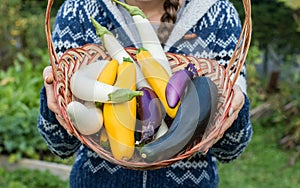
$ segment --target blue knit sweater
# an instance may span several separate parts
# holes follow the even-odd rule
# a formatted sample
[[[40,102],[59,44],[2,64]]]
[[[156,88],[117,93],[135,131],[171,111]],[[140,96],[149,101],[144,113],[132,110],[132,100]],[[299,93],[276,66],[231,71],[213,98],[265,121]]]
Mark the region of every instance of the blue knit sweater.
[[[237,158],[244,151],[252,136],[252,128],[249,116],[249,100],[246,94],[245,65],[237,82],[245,93],[245,103],[237,119],[220,140],[210,149],[206,155],[197,154],[188,160],[178,162],[169,167],[157,170],[139,171],[126,169],[104,160],[84,145],[76,138],[70,135],[60,126],[53,113],[48,109],[45,88],[41,88],[40,103],[40,113],[38,121],[38,129],[52,152],[64,159],[76,154],[76,158],[70,176],[70,186],[79,188],[116,187],[195,187],[218,187],[219,178],[216,161],[229,162]],[[241,29],[241,24],[237,12],[231,3],[226,0],[186,0],[181,8],[177,22],[164,48],[165,51],[180,53],[201,57],[216,59],[221,64],[226,66],[235,48]],[[53,31],[53,42],[59,57],[67,49],[80,46],[89,43],[100,43],[100,39],[96,36],[94,28],[89,20],[92,15],[101,25],[116,33],[124,46],[140,46],[139,38],[134,34],[134,30],[125,30],[121,29],[133,22],[130,17],[122,8],[112,4],[110,0],[66,0],[58,12]],[[197,38],[186,40],[182,37],[188,33],[196,33]]]

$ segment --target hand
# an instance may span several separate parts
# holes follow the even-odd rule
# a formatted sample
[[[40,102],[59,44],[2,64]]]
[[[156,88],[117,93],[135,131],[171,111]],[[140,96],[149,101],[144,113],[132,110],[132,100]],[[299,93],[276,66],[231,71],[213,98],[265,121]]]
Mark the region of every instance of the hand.
[[[234,95],[232,101],[231,106],[229,110],[228,116],[226,120],[224,122],[221,129],[219,131],[218,136],[216,140],[214,138],[212,141],[208,142],[202,150],[203,154],[207,152],[209,148],[211,148],[213,144],[214,144],[223,136],[225,132],[233,123],[237,118],[239,113],[243,106],[245,101],[243,92],[242,92],[241,88],[237,85],[236,84],[233,88]]]
[[[234,95],[232,101],[231,106],[229,110],[228,117],[225,121],[219,134],[218,139],[222,137],[225,132],[233,123],[238,117],[238,115],[243,106],[245,101],[244,96],[244,95],[241,89],[238,85],[236,85],[233,87]]]
[[[55,113],[56,118],[60,124],[64,127],[67,127],[67,124],[62,116],[61,112],[57,103],[57,101],[55,97],[53,81],[54,81],[52,70],[52,67],[50,66],[46,66],[43,72],[44,85],[46,90],[47,102],[48,107],[51,111]]]

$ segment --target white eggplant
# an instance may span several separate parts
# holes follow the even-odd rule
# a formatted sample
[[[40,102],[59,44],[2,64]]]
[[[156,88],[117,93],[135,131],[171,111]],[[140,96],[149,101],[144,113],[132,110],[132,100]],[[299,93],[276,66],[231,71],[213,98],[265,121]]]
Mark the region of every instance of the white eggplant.
[[[98,108],[96,107],[94,103],[89,103],[89,105],[85,105],[81,103],[76,101],[71,101],[68,105],[66,110],[71,121],[75,127],[81,134],[85,135],[89,135],[97,133],[102,127],[103,125],[103,116],[102,111]]]
[[[132,17],[138,31],[139,35],[140,36],[143,48],[147,49],[154,58],[157,61],[162,65],[169,75],[169,76],[173,75],[167,58],[165,52],[164,52],[158,37],[153,27],[142,11],[138,7],[134,6],[131,6],[125,3],[121,2],[117,0],[113,0],[122,6],[129,12]]]
[[[118,60],[119,64],[123,63],[123,59],[125,58],[129,58],[135,64],[136,70],[137,89],[144,87],[149,87],[150,89],[150,86],[146,81],[140,69],[140,68],[127,52],[124,48],[110,31],[109,31],[104,27],[99,24],[94,18],[90,18],[96,30],[96,34],[98,35],[102,42],[104,47],[112,58]]]
[[[80,99],[87,101],[107,103],[116,103],[125,102],[130,100],[134,97],[142,95],[142,93],[138,91],[128,90],[130,89],[125,89],[114,86],[100,82],[96,80],[98,75],[103,69],[108,62],[107,60],[102,60],[99,62],[91,63],[81,68],[74,73],[71,78],[70,83],[70,87],[73,95]]]

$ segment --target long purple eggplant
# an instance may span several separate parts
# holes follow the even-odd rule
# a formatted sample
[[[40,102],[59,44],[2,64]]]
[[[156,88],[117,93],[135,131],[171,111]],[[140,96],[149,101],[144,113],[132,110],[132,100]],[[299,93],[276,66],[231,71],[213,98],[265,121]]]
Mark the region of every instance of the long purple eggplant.
[[[136,97],[137,101],[137,118],[138,116],[136,127],[136,131],[140,133],[141,134],[140,138],[136,138],[137,144],[145,143],[152,140],[160,125],[164,116],[164,111],[161,103],[159,99],[153,90],[147,87],[143,87],[137,90],[144,92],[142,96],[140,96]]]
[[[170,78],[166,87],[166,100],[170,108],[175,108],[179,101],[181,96],[185,90],[187,83],[191,80],[196,76],[198,75],[196,70],[193,64],[189,63],[186,68],[178,71],[173,74]]]

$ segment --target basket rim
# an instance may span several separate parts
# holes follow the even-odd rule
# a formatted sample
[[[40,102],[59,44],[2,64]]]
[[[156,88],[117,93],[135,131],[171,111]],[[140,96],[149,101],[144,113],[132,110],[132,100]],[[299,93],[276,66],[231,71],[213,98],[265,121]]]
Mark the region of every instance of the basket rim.
[[[195,58],[191,56],[185,56],[181,54],[167,53],[167,57],[175,60],[169,62],[179,66],[171,66],[174,73],[176,68],[182,69],[186,64],[191,62],[196,63],[198,62],[198,74],[211,77],[213,82],[217,83],[219,96],[223,97],[218,99],[218,105],[221,105],[221,111],[217,110],[219,114],[215,114],[215,118],[213,122],[214,127],[206,130],[205,136],[203,136],[202,140],[199,140],[187,150],[183,150],[182,153],[178,154],[173,158],[156,162],[150,163],[138,161],[137,162],[115,159],[111,153],[105,150],[100,146],[96,146],[94,141],[87,136],[81,134],[72,123],[67,115],[65,108],[69,100],[59,95],[60,88],[56,88],[57,86],[61,86],[64,89],[69,87],[65,87],[69,84],[71,75],[67,72],[71,70],[67,67],[68,70],[64,70],[59,66],[66,66],[65,62],[59,64],[58,72],[63,76],[68,78],[61,78],[55,83],[59,84],[54,86],[57,92],[60,109],[63,113],[63,117],[68,123],[69,127],[65,127],[69,132],[69,133],[74,135],[84,144],[100,155],[103,158],[111,162],[130,169],[142,170],[149,169],[156,169],[171,165],[177,161],[190,157],[196,152],[199,151],[204,154],[209,150],[208,145],[217,141],[220,136],[220,131],[223,126],[223,123],[227,116],[230,107],[233,94],[232,85],[232,81],[226,72],[224,67],[214,60],[202,58]],[[98,44],[86,44],[87,48],[93,50],[93,46],[98,48],[102,46]],[[69,49],[62,57],[63,59],[65,55],[67,60],[70,57],[67,53],[76,54],[72,52],[74,49]],[[129,53],[130,55],[135,54],[136,50],[133,48],[128,48]],[[72,92],[67,90],[62,95],[69,96],[65,93]],[[175,64],[177,59],[182,63]],[[71,66],[80,69],[80,66]],[[200,65],[204,65],[206,68],[199,67]],[[64,86],[61,82],[67,82]],[[85,52],[81,48],[79,51]],[[210,65],[212,67],[207,67],[206,65]],[[90,56],[92,60],[94,57]],[[108,57],[105,54],[104,57]],[[75,61],[69,61],[72,63]],[[88,63],[94,62],[92,61]]]

